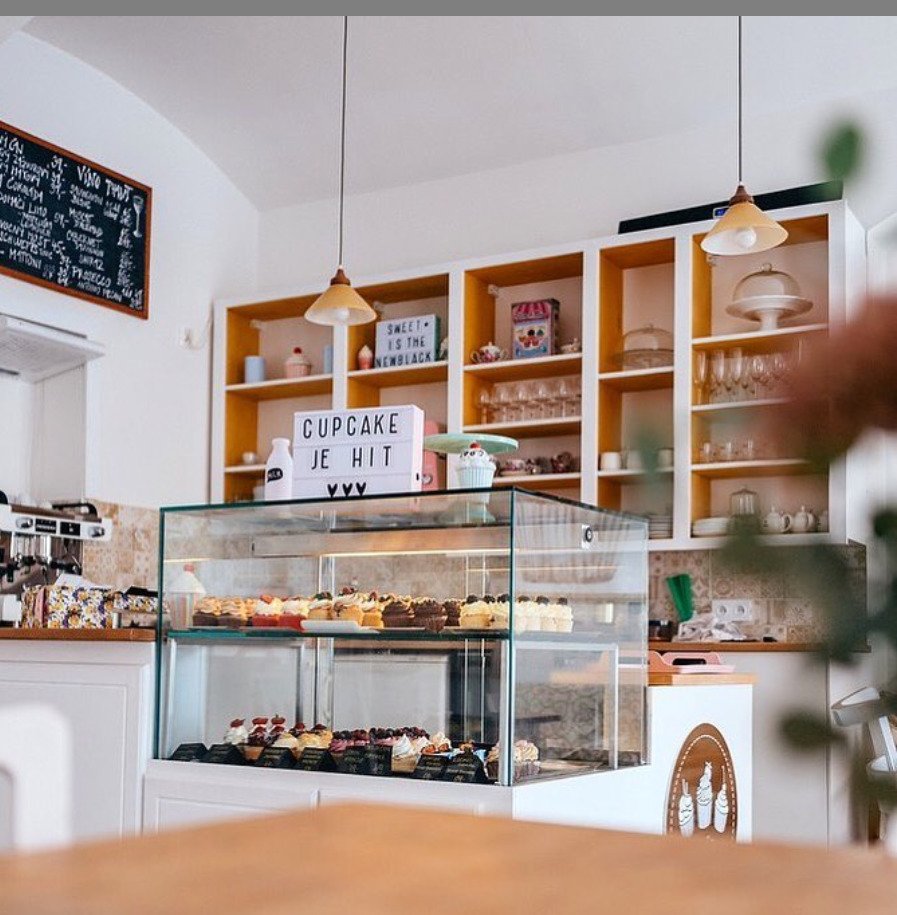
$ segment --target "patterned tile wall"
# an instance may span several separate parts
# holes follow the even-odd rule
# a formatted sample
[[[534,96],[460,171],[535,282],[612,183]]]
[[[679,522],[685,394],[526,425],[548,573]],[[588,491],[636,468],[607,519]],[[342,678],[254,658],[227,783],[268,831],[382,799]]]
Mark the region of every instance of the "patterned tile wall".
[[[158,559],[158,511],[92,500],[103,517],[113,520],[113,532],[111,541],[104,543],[85,543],[83,561],[84,575],[97,584],[123,589],[133,586],[155,589],[158,585],[157,579]]]
[[[749,638],[772,636],[780,641],[799,642],[819,641],[824,631],[823,615],[807,592],[806,584],[793,573],[771,573],[759,567],[734,569],[727,565],[722,554],[713,550],[654,552],[649,555],[649,615],[651,619],[675,620],[673,604],[665,581],[668,576],[683,573],[691,575],[695,613],[710,612],[712,600],[718,598],[751,598],[753,605],[754,622],[740,627]],[[840,548],[854,579],[853,584],[859,594],[865,594],[866,580],[866,550],[862,545],[854,544]]]

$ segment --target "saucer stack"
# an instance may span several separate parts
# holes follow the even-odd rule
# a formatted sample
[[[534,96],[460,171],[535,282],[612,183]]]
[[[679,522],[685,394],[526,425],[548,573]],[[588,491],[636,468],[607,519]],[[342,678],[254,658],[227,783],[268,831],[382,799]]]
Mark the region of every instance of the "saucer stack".
[[[719,517],[710,517],[696,520],[692,526],[692,532],[694,537],[713,537],[724,536],[728,533],[729,519],[728,517],[717,516]]]
[[[649,526],[649,539],[668,539],[672,537],[672,514],[652,514],[648,516]]]

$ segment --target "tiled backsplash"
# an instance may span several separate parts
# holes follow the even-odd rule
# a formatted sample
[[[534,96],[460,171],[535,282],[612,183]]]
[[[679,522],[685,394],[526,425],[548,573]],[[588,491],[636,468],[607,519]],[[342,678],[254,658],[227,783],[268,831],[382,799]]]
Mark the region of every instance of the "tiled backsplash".
[[[104,543],[86,543],[84,547],[83,564],[85,576],[98,584],[119,588],[135,586],[153,589],[157,589],[159,511],[152,509],[139,508],[92,500],[102,516],[113,521],[113,532],[111,541]]]
[[[758,568],[754,570],[734,569],[726,563],[724,555],[717,550],[695,550],[690,551],[658,551],[649,554],[649,615],[651,619],[675,619],[676,615],[665,579],[671,575],[686,573],[691,576],[695,613],[710,612],[712,599],[721,598],[748,598],[752,600],[753,622],[740,625],[740,629],[751,639],[771,635],[780,641],[799,642],[817,642],[823,634],[824,619],[808,597],[804,586],[786,573],[770,573]],[[842,547],[860,593],[865,593],[866,573],[866,550],[861,544]]]
[[[781,641],[800,642],[817,641],[821,635],[823,620],[799,583],[787,575],[734,570],[726,565],[720,552],[712,550],[686,551],[657,551],[649,554],[649,615],[651,619],[675,619],[675,614],[665,579],[674,574],[687,573],[691,576],[695,613],[710,611],[713,598],[751,598],[753,605],[754,622],[740,626],[745,635],[754,638],[772,635]],[[87,577],[98,583],[124,589],[133,585],[155,589],[157,585],[158,541],[158,511],[95,501],[102,515],[113,520],[114,532],[110,543],[84,545],[84,570]],[[865,589],[866,549],[860,545],[843,547],[858,588]],[[258,588],[266,590],[275,586],[276,582],[267,582],[265,589],[260,582]],[[293,562],[292,579],[297,570]]]

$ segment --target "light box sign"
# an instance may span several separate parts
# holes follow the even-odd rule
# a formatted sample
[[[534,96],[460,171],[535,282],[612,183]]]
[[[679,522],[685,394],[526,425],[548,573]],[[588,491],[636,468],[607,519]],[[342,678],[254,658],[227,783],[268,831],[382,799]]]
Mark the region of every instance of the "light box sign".
[[[424,415],[419,407],[411,405],[353,410],[298,412],[294,414],[293,459],[293,498],[341,498],[382,493],[420,491],[422,478]]]
[[[418,316],[380,321],[376,326],[375,353],[375,367],[383,368],[415,365],[436,362],[440,344],[440,318],[436,315]]]

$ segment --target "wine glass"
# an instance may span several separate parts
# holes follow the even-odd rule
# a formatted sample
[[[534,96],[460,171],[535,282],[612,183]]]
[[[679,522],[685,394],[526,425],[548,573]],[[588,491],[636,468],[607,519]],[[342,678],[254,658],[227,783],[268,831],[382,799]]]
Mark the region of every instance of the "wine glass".
[[[731,401],[736,401],[740,399],[740,389],[745,367],[743,350],[738,346],[730,350],[729,356],[727,362],[726,387]]]
[[[755,354],[750,359],[749,365],[750,375],[754,385],[754,398],[761,398],[764,394],[768,393],[769,375],[766,357],[760,354]]]
[[[510,390],[505,384],[496,386],[493,404],[495,412],[495,421],[500,422],[507,422],[511,421],[511,395]]]
[[[711,357],[711,402],[721,402],[723,399],[722,393],[724,388],[726,375],[726,355],[723,349],[717,349],[712,352]]]
[[[707,384],[708,376],[708,360],[706,351],[701,350],[696,354],[695,371],[695,383],[697,390],[698,397],[697,398],[698,402],[703,403],[705,399],[705,388]]]
[[[512,401],[514,405],[514,416],[519,421],[523,421],[532,418],[530,414],[531,400],[529,392],[529,385],[525,382],[519,382],[512,387]]]
[[[557,391],[558,405],[557,416],[562,417],[569,416],[571,386],[568,379],[562,378],[557,381]]]
[[[770,358],[770,371],[774,384],[775,393],[780,396],[783,392],[783,384],[788,371],[788,361],[785,353],[781,352],[777,352],[772,354]]]
[[[551,414],[552,395],[550,385],[543,379],[536,382],[534,393],[533,395],[535,403],[538,409],[537,414],[538,418],[549,418]]]
[[[488,388],[482,387],[477,395],[477,402],[480,413],[480,424],[488,424],[490,420],[490,410],[492,406],[492,402],[490,392]]]

